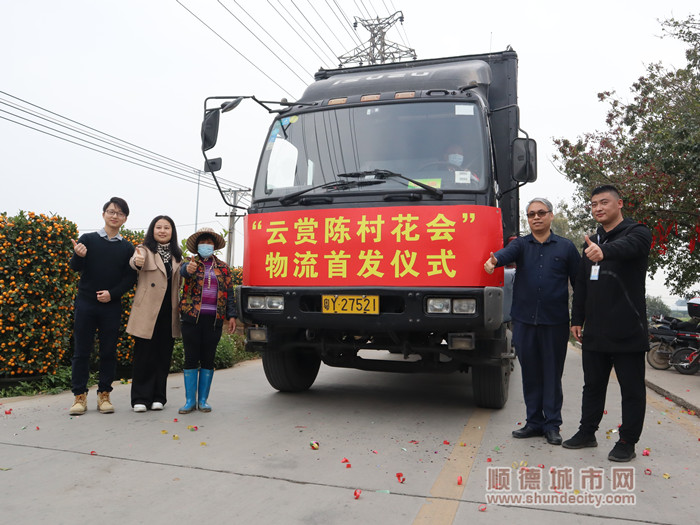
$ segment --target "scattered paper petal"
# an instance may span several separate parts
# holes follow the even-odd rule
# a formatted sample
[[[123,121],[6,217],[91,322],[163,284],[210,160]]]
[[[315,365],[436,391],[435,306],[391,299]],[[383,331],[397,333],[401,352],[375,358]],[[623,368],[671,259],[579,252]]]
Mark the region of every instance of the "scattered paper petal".
[[[607,415],[608,411],[607,413],[607,410],[604,410],[604,414]]]
[[[652,473],[651,469],[648,468],[644,470],[644,474],[647,475],[651,475]]]
[[[492,462],[492,458],[491,457],[487,457],[487,461],[486,459],[487,462]]]
[[[450,445],[450,442],[446,440],[444,440],[443,443],[445,445]]]
[[[36,426],[36,429],[37,431],[41,429],[40,428],[39,426]]]
[[[400,473],[396,473],[397,481],[398,479],[399,483],[403,483],[405,482],[405,478],[403,474],[403,473],[398,472]]]
[[[360,489],[356,489],[354,492],[354,499],[359,499],[362,492]]]
[[[665,473],[663,475],[664,480],[665,479],[670,479],[671,476],[669,475],[671,474]]]
[[[538,468],[544,469],[545,467],[545,465],[543,464],[538,464]]]
[[[173,440],[179,440],[179,435],[175,434],[172,437]]]
[[[341,463],[349,463],[349,460],[348,459],[344,457],[341,461]]]
[[[315,441],[311,441],[313,442],[310,442],[310,447],[314,450],[318,450],[320,446],[319,442]]]
[[[9,408],[11,409],[6,409],[5,411],[5,415],[9,415],[12,414],[12,410],[14,409]]]
[[[481,504],[480,506],[479,504],[478,510],[481,512],[485,512],[487,508],[486,504]]]
[[[161,434],[164,434],[162,435],[168,434],[168,431],[166,430],[161,430]]]
[[[645,448],[642,453],[643,456],[649,456],[650,454],[650,449],[646,448]]]
[[[178,418],[174,418],[173,421],[174,422],[178,422]]]
[[[200,442],[200,446],[205,446],[208,444],[205,442]]]
[[[97,455],[96,451],[92,450],[91,452],[90,450],[90,455]]]
[[[378,451],[376,450],[372,450],[372,453],[377,454],[378,454]]]
[[[347,463],[346,466],[346,468],[351,468],[351,464],[349,463]]]
[[[463,481],[463,479],[461,475],[457,477],[457,483],[458,485],[462,485]]]

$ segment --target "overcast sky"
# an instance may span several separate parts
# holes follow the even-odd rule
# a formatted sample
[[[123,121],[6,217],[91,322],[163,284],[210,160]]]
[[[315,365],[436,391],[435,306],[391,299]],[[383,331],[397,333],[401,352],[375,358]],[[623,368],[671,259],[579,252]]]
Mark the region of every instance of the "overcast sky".
[[[405,19],[402,32],[392,28],[387,38],[415,49],[419,58],[481,53],[513,47],[519,54],[519,98],[522,128],[538,141],[539,180],[521,190],[521,201],[543,195],[554,201],[568,198],[573,189],[551,165],[552,137],[574,138],[585,132],[603,128],[606,106],[597,101],[597,92],[614,89],[624,97],[648,64],[660,61],[669,66],[684,66],[683,44],[661,36],[658,19],[679,18],[700,10],[696,1],[520,1],[434,3],[412,0],[182,0],[0,0],[0,165],[2,172],[0,210],[14,215],[19,210],[58,214],[76,222],[82,233],[102,227],[101,206],[111,195],[124,196],[132,210],[126,227],[145,230],[153,216],[164,213],[174,217],[181,238],[189,235],[197,224],[220,230],[227,226],[226,207],[214,189],[201,189],[197,220],[197,185],[113,158],[4,119],[9,119],[58,135],[21,117],[48,124],[46,120],[28,115],[27,109],[47,114],[20,99],[165,157],[150,161],[161,170],[187,178],[195,175],[172,166],[203,167],[199,138],[203,99],[211,95],[254,95],[269,100],[299,97],[319,66],[336,67],[332,57],[347,52],[359,43],[338,20],[337,3],[350,19],[368,10],[373,17],[402,9]],[[224,156],[221,176],[250,188],[270,118],[259,106],[245,103],[223,117],[218,154]],[[234,13],[286,62],[286,67],[242,26],[226,9]],[[670,299],[658,278],[649,285],[648,293]],[[308,40],[323,41],[318,48],[309,47],[296,33]],[[368,34],[359,27],[356,37],[365,42]],[[242,244],[239,237],[236,262],[242,260]],[[225,39],[226,43],[198,20],[193,13]]]

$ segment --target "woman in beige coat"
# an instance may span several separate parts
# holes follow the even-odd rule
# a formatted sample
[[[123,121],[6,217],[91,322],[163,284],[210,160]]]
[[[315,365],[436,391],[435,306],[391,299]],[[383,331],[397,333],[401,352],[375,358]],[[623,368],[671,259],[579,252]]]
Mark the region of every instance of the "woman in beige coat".
[[[178,308],[181,277],[179,270],[182,260],[182,253],[178,243],[175,225],[170,217],[161,215],[154,218],[147,231],[142,245],[137,246],[129,264],[138,272],[137,287],[126,331],[135,338],[133,353],[133,374],[131,394],[131,403],[135,412],[145,412],[149,407],[153,410],[162,410],[167,401],[166,394],[167,381],[175,338],[181,336]]]

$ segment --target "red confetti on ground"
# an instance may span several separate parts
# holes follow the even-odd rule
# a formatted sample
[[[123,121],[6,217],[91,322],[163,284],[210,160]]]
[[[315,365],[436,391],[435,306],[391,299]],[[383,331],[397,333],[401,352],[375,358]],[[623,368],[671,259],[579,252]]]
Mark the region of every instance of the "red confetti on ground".
[[[463,480],[462,476],[458,476],[457,480],[457,484],[462,486]]]
[[[362,492],[360,489],[356,489],[354,492],[354,499],[359,499]]]
[[[485,504],[481,504],[478,508],[479,511],[481,512],[485,512],[487,508]]]
[[[174,422],[178,422],[178,418],[174,418],[173,421]]]
[[[488,457],[487,460],[487,462],[492,462],[492,458]]]
[[[405,479],[403,473],[397,473],[396,476],[399,483],[404,483]]]
[[[642,453],[643,456],[649,456],[650,454],[650,450],[648,449],[644,449]]]
[[[349,463],[347,463],[346,466],[346,468],[351,468],[351,464]]]
[[[90,450],[90,455],[97,455],[96,451],[92,450],[91,452]]]
[[[378,454],[378,451],[376,450],[372,450],[372,453],[377,454]]]
[[[410,441],[409,442],[409,443],[413,444],[417,444],[420,442],[416,440],[412,440]]]
[[[538,464],[538,468],[544,469],[545,467],[545,465],[543,464]]]
[[[349,461],[348,459],[344,457],[341,461],[341,463],[348,463]]]
[[[36,426],[36,429],[37,431],[41,429],[40,428],[39,426]]]
[[[450,442],[446,440],[442,442],[444,443],[442,444],[446,445],[450,445]]]
[[[604,410],[604,414],[607,415],[607,410]]]
[[[9,409],[5,410],[5,415],[9,415],[12,414],[12,409]]]
[[[651,469],[647,468],[646,470],[645,468],[644,474],[647,475],[651,475],[652,473]]]

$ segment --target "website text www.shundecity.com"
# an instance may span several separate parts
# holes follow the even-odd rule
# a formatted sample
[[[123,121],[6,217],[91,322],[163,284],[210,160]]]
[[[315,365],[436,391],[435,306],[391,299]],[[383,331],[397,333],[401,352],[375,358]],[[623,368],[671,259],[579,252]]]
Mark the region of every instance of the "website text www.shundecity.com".
[[[633,492],[635,487],[635,467],[611,467],[607,476],[605,468],[585,467],[576,471],[571,467],[550,467],[548,471],[542,465],[532,467],[514,464],[510,467],[488,467],[486,473],[486,490],[485,499],[487,504],[514,505],[580,505],[598,508],[609,505],[636,505],[636,496]]]

